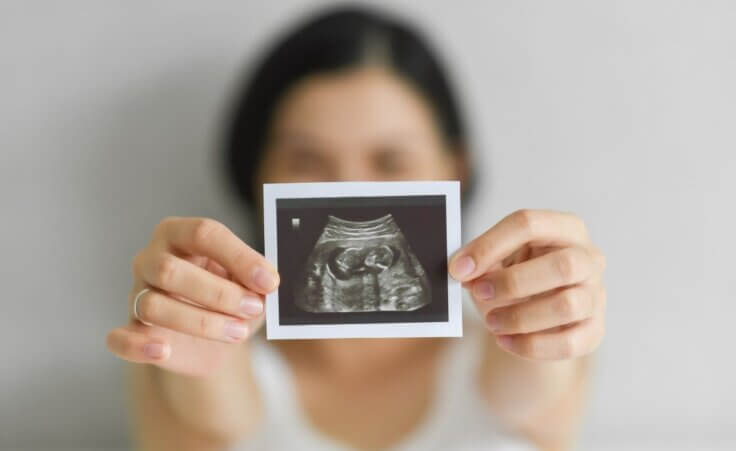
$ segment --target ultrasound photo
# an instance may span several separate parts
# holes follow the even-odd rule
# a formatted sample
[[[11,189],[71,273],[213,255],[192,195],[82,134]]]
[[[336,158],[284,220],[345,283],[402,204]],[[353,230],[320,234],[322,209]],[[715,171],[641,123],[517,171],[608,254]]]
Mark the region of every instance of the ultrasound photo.
[[[459,190],[456,182],[356,182],[348,183],[264,184],[264,234],[267,258],[276,265],[281,276],[281,286],[267,297],[267,334],[269,338],[328,338],[418,336],[459,336],[461,332],[459,284],[447,275],[448,255],[459,247]]]
[[[431,290],[426,272],[408,244],[391,213],[375,219],[364,221],[352,221],[328,215],[327,223],[309,256],[299,283],[295,287],[295,301],[297,306],[308,312],[351,312],[406,311],[419,309],[431,302]]]

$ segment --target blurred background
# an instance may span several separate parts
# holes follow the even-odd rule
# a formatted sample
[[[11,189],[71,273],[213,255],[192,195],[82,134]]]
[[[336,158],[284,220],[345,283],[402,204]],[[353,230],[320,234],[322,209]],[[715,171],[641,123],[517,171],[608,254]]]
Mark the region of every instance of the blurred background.
[[[412,1],[376,3],[415,22],[429,34],[450,63],[473,128],[480,183],[478,196],[466,211],[467,240],[518,207],[575,211],[587,221],[595,239],[608,255],[608,334],[600,351],[579,450],[736,449],[736,354],[733,347],[736,311],[734,264],[736,220],[736,2],[705,0],[538,1],[494,0],[472,2]],[[125,320],[131,256],[146,243],[153,226],[166,215],[201,215],[219,219],[247,238],[244,214],[226,193],[217,169],[217,140],[225,105],[252,56],[279,30],[328,1],[109,2],[92,0],[64,2],[0,1],[0,235],[2,292],[0,325],[0,449],[127,449],[123,365],[104,350],[105,331]]]

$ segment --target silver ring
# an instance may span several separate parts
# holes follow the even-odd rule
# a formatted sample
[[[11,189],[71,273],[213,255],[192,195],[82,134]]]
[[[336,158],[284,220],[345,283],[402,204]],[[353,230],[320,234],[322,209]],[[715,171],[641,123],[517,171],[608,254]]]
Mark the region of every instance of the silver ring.
[[[133,307],[133,314],[136,319],[137,320],[143,324],[147,326],[152,326],[152,323],[147,322],[141,319],[138,313],[138,303],[143,294],[150,291],[150,289],[148,288],[144,288],[136,295],[134,300]]]

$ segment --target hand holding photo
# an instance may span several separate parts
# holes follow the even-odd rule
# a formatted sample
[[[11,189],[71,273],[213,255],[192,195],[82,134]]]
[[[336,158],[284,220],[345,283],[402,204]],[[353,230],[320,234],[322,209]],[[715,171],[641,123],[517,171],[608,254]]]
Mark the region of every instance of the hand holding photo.
[[[267,338],[271,339],[462,336],[461,285],[447,275],[447,258],[460,247],[460,213],[459,182],[348,182],[264,184],[264,233],[266,258],[278,268],[282,282],[278,290],[268,295],[266,303]]]

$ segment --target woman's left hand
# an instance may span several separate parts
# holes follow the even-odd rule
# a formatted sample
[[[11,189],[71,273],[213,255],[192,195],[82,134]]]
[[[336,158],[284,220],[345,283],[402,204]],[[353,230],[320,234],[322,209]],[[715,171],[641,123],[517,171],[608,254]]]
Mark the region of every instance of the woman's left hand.
[[[574,215],[558,212],[534,210],[520,210],[508,216],[461,249],[450,262],[450,274],[469,290],[488,330],[496,336],[496,342],[502,349],[522,357],[536,360],[573,358],[590,353],[598,346],[604,334],[606,292],[601,280],[606,261],[600,250],[592,244],[583,221]]]

